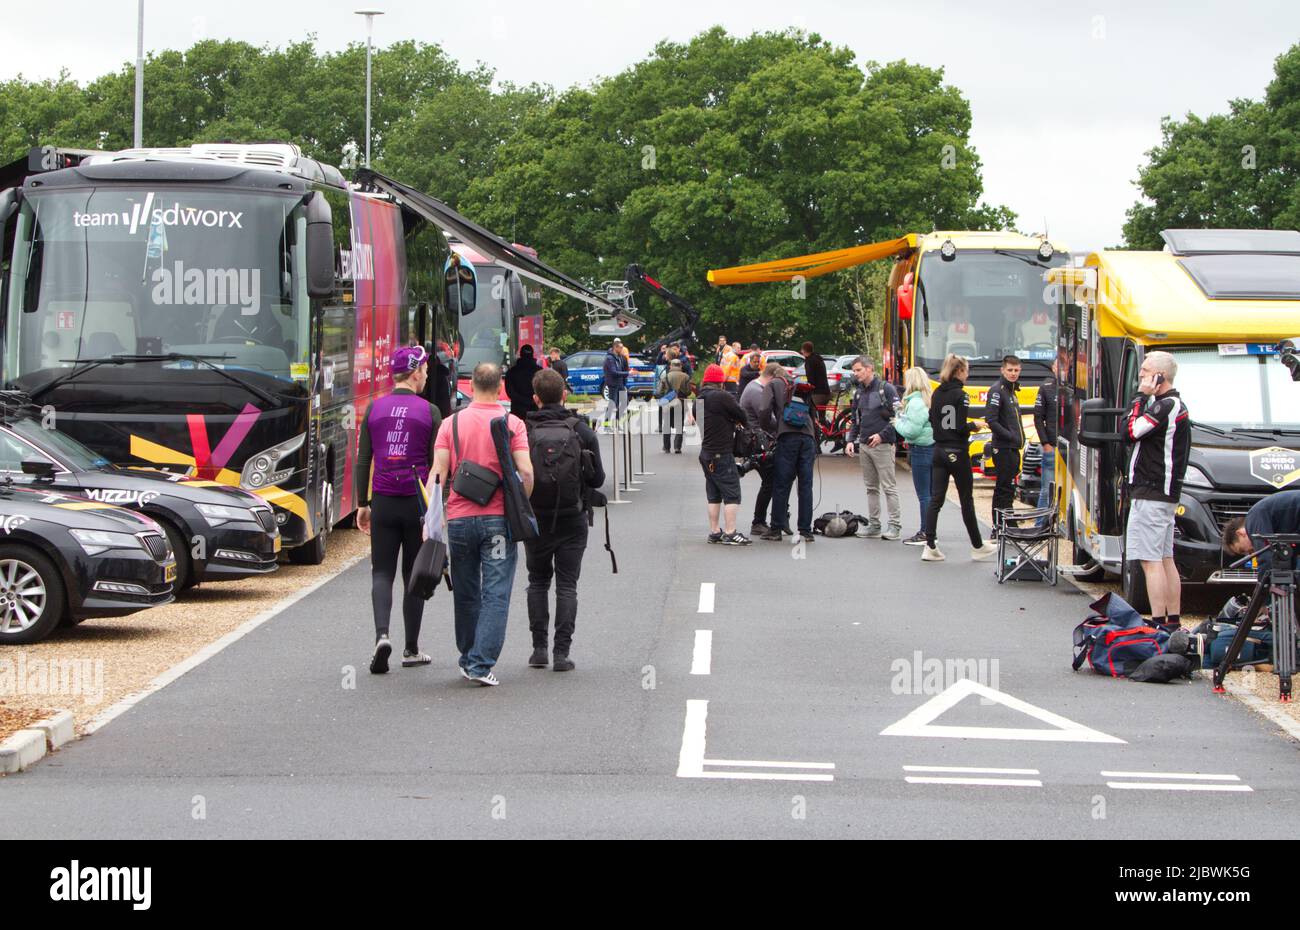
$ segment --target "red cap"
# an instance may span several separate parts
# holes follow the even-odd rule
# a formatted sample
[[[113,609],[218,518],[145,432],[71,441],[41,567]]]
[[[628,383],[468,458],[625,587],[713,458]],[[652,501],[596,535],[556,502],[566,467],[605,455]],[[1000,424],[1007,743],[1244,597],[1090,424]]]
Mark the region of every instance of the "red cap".
[[[702,377],[702,383],[725,383],[725,372],[718,364],[709,364]]]

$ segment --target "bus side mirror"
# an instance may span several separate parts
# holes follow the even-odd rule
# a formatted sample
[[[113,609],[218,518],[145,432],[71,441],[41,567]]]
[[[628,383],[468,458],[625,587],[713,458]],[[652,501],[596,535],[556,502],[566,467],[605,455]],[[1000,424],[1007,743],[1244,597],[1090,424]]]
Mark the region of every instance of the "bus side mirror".
[[[19,188],[9,188],[0,193],[0,232],[4,231],[9,221],[17,209],[19,202]]]
[[[459,316],[471,313],[476,308],[477,294],[477,286],[476,275],[472,267],[465,264],[457,263],[448,266],[445,274],[446,306]]]
[[[913,317],[914,303],[914,293],[913,274],[909,271],[897,289],[897,301],[899,320],[909,320]]]
[[[53,463],[47,460],[35,459],[28,459],[21,462],[21,469],[24,474],[33,476],[37,481],[45,481],[52,480],[54,476],[54,467]]]
[[[1087,399],[1081,403],[1078,436],[1080,444],[1092,448],[1099,448],[1124,442],[1124,437],[1119,430],[1119,417],[1127,413],[1127,409],[1106,407],[1102,398]]]
[[[332,224],[332,213],[329,203],[320,192],[312,193],[307,205],[306,253],[307,267],[307,287],[309,298],[326,298],[334,293],[335,283],[334,242]]]

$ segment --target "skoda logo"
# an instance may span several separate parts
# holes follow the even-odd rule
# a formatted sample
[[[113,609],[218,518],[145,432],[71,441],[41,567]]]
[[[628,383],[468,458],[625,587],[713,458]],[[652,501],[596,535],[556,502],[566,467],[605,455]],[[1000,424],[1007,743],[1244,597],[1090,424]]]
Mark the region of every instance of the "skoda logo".
[[[23,515],[7,515],[0,522],[0,532],[8,534],[18,527],[28,522],[30,517]]]

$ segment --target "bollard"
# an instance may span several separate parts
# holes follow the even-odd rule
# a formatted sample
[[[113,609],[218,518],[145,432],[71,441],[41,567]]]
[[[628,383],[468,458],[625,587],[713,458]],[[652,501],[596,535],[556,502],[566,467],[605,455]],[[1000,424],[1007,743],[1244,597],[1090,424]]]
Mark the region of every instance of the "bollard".
[[[642,406],[641,427],[638,431],[639,447],[639,460],[640,464],[638,470],[634,473],[638,476],[651,476],[656,473],[645,470],[645,459],[644,438],[651,418],[648,407]]]
[[[608,504],[626,504],[631,502],[622,498],[620,490],[618,461],[619,457],[619,437],[616,418],[608,418],[609,408],[607,405],[605,411],[610,426],[611,446],[611,463],[614,494],[612,498],[606,500]]]
[[[638,492],[642,489],[633,486],[634,482],[631,475],[632,467],[632,451],[631,434],[625,422],[622,432],[623,440],[623,460],[624,464],[623,473],[624,477],[623,492],[628,493]],[[622,402],[620,415],[615,417],[616,421],[626,416],[627,404],[627,395],[625,389],[621,395]]]

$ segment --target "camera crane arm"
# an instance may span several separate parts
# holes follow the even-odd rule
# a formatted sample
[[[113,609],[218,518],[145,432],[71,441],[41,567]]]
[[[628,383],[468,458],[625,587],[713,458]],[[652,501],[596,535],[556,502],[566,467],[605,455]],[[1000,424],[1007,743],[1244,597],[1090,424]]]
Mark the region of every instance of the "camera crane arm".
[[[669,289],[647,274],[639,264],[633,263],[628,265],[625,274],[629,286],[641,286],[651,293],[663,299],[678,312],[681,319],[681,326],[657,340],[644,347],[640,352],[651,362],[666,345],[684,341],[690,349],[696,342],[695,327],[700,319],[700,313],[693,304]]]

